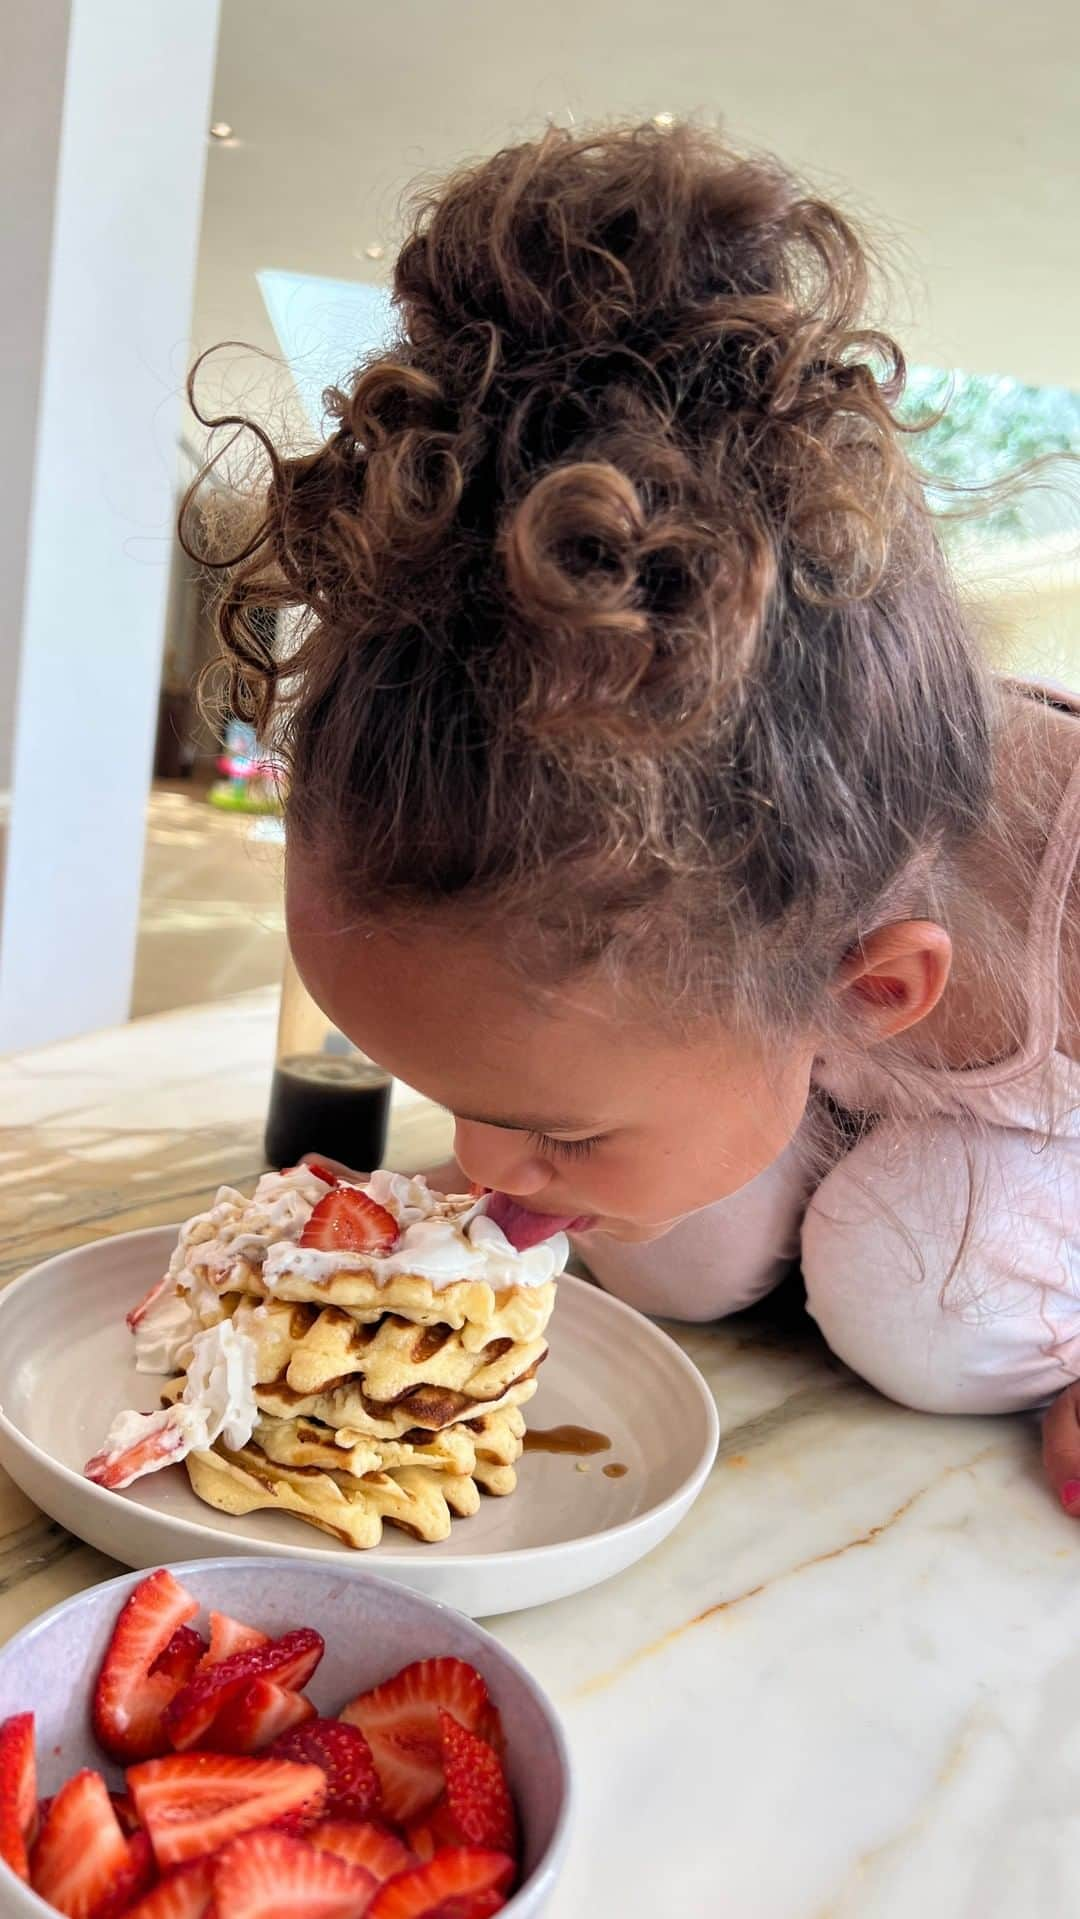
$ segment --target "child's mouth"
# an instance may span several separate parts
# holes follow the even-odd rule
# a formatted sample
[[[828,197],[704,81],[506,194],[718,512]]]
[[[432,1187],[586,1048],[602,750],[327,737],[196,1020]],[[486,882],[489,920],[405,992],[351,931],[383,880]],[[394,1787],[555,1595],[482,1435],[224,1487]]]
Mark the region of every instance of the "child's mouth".
[[[517,1251],[524,1251],[543,1242],[559,1232],[584,1232],[594,1223],[590,1216],[568,1216],[544,1214],[529,1209],[505,1194],[493,1192],[488,1199],[487,1215],[500,1229]]]

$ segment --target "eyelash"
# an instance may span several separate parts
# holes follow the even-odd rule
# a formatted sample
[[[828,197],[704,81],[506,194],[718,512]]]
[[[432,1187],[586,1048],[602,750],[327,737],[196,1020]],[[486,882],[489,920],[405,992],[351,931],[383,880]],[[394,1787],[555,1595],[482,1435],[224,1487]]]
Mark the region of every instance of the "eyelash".
[[[581,1140],[559,1140],[543,1134],[534,1132],[528,1135],[529,1143],[545,1154],[579,1160],[589,1157],[601,1143],[601,1136],[596,1136]]]

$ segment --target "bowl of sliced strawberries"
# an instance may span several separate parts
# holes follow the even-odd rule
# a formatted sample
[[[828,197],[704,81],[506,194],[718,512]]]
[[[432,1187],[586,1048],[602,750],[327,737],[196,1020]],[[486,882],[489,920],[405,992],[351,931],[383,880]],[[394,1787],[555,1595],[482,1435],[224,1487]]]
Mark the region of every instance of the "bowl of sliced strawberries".
[[[491,1919],[533,1919],[545,1909],[562,1862],[568,1827],[571,1774],[554,1710],[523,1668],[478,1626],[434,1602],[369,1575],[271,1559],[226,1558],[131,1575],[89,1590],[53,1609],[0,1649],[0,1913],[81,1919]]]

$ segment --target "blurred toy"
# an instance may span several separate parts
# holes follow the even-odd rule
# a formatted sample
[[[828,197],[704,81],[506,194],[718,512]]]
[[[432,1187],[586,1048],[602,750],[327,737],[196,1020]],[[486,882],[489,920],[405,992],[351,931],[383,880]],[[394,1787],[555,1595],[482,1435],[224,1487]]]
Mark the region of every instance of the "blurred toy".
[[[282,785],[284,770],[280,760],[260,749],[254,727],[233,718],[227,725],[223,753],[218,762],[218,770],[223,777],[211,787],[208,796],[211,804],[222,809],[257,814],[280,813],[282,809]]]

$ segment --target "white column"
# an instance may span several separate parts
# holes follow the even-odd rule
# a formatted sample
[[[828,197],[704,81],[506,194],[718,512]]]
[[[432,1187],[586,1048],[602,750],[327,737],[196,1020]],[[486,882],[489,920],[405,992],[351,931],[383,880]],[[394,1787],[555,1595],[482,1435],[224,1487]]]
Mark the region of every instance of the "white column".
[[[18,654],[10,824],[0,940],[0,1051],[54,1040],[127,1018],[139,904],[146,796],[152,757],[178,465],[177,448],[197,251],[219,0],[71,0],[65,62],[61,5],[42,0],[52,32],[23,35],[19,60],[5,62],[4,88],[56,95],[56,60],[64,62],[54,192],[39,190],[33,219],[51,228],[45,325],[34,344],[22,339],[24,385],[40,389],[6,433],[5,466],[30,475],[21,623],[0,640],[10,667],[13,642]],[[28,218],[19,171],[8,167],[2,187],[5,232]],[[40,226],[22,238],[25,252],[43,251]],[[47,156],[38,152],[36,179],[48,181]]]
[[[0,203],[3,207],[3,278],[9,296],[0,300],[0,410],[8,455],[0,464],[0,754],[0,790],[5,818],[10,787],[15,705],[42,358],[70,0],[39,0],[39,5],[13,7],[3,21],[3,57],[0,61]]]

